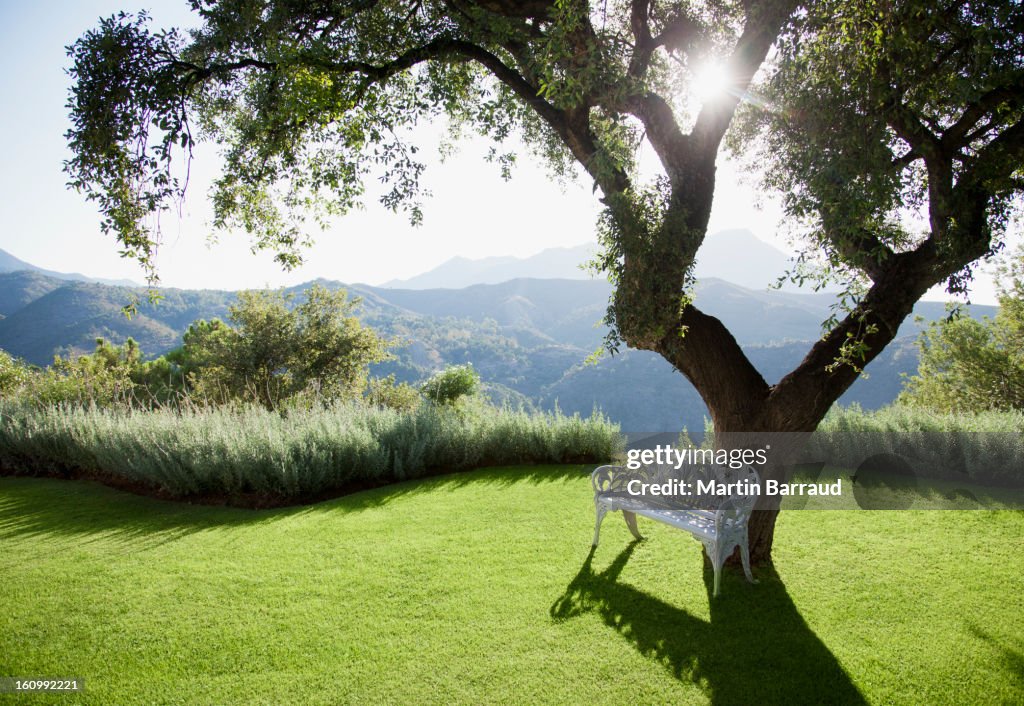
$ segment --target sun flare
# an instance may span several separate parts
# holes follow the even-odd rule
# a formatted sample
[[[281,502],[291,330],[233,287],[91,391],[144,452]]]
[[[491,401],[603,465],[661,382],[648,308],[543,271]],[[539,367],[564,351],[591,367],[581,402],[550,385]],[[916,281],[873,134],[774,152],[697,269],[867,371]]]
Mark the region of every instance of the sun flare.
[[[709,62],[698,67],[694,74],[693,83],[694,94],[702,103],[721,98],[727,94],[730,81],[729,75],[725,64],[717,62]]]

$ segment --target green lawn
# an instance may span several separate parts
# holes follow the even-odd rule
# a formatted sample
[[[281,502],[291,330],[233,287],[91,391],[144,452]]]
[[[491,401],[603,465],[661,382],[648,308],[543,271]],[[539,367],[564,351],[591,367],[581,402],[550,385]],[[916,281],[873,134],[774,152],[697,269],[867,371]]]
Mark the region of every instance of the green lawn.
[[[88,691],[65,700],[84,703],[675,703],[1024,703],[1024,511],[791,511],[781,515],[776,540],[776,573],[760,572],[760,585],[748,585],[733,571],[724,576],[722,596],[711,603],[698,544],[679,531],[641,520],[648,541],[634,544],[617,514],[605,520],[600,549],[589,555],[593,511],[589,482],[580,466],[487,470],[396,485],[307,507],[265,511],[196,507],[136,497],[89,483],[0,477],[0,676],[84,676]],[[60,699],[46,695],[0,695],[0,703],[47,703]]]

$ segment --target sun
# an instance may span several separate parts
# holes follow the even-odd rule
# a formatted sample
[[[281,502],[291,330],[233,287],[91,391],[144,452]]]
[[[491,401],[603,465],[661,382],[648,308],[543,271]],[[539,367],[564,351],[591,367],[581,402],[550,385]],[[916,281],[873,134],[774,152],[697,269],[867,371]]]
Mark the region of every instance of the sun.
[[[710,62],[700,65],[695,71],[692,85],[695,97],[699,99],[702,103],[716,100],[726,96],[731,82],[727,68],[724,63],[716,62]]]

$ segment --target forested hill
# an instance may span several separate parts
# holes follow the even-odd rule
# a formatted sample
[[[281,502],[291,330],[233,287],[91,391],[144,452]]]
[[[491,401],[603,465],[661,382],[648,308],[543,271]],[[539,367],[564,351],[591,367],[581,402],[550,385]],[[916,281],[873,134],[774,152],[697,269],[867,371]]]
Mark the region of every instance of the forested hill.
[[[690,384],[656,355],[637,351],[604,357],[595,365],[583,366],[584,359],[600,346],[605,331],[600,325],[611,289],[606,282],[590,280],[518,279],[502,283],[475,285],[461,289],[392,289],[321,281],[331,288],[343,287],[363,299],[361,318],[384,333],[404,341],[396,360],[379,366],[379,372],[415,382],[447,364],[472,362],[496,397],[536,406],[586,414],[598,406],[631,431],[663,431],[701,427],[705,409]],[[157,305],[148,304],[142,291],[94,283],[59,280],[33,271],[0,273],[0,348],[41,366],[50,362],[55,353],[91,350],[97,336],[118,343],[132,336],[149,356],[160,354],[179,344],[182,332],[194,319],[224,317],[235,293],[215,290],[160,290],[163,298]],[[726,323],[768,380],[772,382],[794,366],[820,332],[820,324],[828,315],[831,296],[777,292],[758,292],[713,278],[700,283],[696,297],[700,306]],[[897,341],[867,369],[871,377],[859,381],[844,399],[872,408],[892,400],[899,389],[900,373],[916,370],[916,352],[912,343],[920,324],[906,323]],[[922,303],[915,312],[927,320],[943,316],[943,304]],[[138,314],[128,320],[121,311],[133,294],[142,295]],[[972,307],[972,315],[992,314],[992,307]]]

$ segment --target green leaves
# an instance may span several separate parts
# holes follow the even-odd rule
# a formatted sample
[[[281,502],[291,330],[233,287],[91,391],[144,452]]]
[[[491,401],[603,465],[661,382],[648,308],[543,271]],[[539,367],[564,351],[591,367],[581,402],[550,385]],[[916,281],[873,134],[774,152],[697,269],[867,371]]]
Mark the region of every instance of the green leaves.
[[[587,3],[558,2],[550,14],[528,20],[471,4],[456,11],[446,3],[395,2],[360,4],[341,11],[329,5],[205,3],[196,6],[204,25],[189,38],[151,29],[146,13],[108,17],[69,48],[74,82],[68,106],[74,126],[67,136],[74,156],[65,164],[71,185],[99,204],[105,230],[119,239],[124,256],[139,259],[156,282],[154,255],[160,241],[159,215],[183,198],[191,149],[202,140],[220,145],[225,167],[212,192],[215,228],[249,232],[256,249],[270,249],[285,267],[298,264],[313,227],[360,204],[366,182],[376,177],[384,187],[379,201],[417,224],[422,218],[424,159],[409,138],[416,124],[446,115],[456,134],[464,127],[494,139],[496,160],[504,177],[511,176],[512,153],[497,146],[517,133],[561,177],[575,174],[574,160],[601,175],[632,167],[639,132],[620,116],[622,99],[638,86],[625,78],[629,44],[620,8],[608,9],[598,28]],[[566,142],[564,111],[580,110],[584,121],[590,106],[603,102],[616,108],[596,112],[594,128],[581,128],[588,146],[574,149]]]
[[[798,224],[808,248],[825,250],[824,266],[870,273],[885,251],[906,252],[932,239],[939,252],[936,280],[946,279],[951,291],[963,291],[970,279],[970,261],[998,249],[1005,226],[1006,202],[1020,191],[1010,183],[1021,162],[1021,140],[1015,136],[1024,117],[1024,12],[1018,3],[994,0],[975,3],[903,1],[891,3],[831,0],[812,6],[782,39],[777,68],[764,89],[777,111],[746,113],[747,135],[752,123],[762,127],[763,147],[756,158],[769,165],[765,183],[782,193],[786,209]],[[1017,145],[1010,151],[995,148],[1003,142]]]
[[[452,366],[435,374],[423,384],[421,390],[424,397],[437,405],[444,406],[451,406],[456,404],[461,398],[474,396],[480,389],[480,377],[470,364]]]
[[[159,235],[146,225],[184,192],[171,167],[175,146],[188,151],[193,144],[182,94],[192,79],[179,70],[172,58],[182,43],[176,32],[153,32],[147,29],[148,17],[144,12],[135,17],[122,13],[100,21],[100,27],[87,33],[67,50],[73,63],[68,72],[74,81],[67,106],[71,113],[72,127],[66,135],[73,155],[65,164],[71,186],[99,205],[103,231],[115,234],[122,246],[122,256],[137,258],[155,282],[154,254]]]
[[[899,401],[904,404],[945,412],[1024,409],[1024,248],[1020,248],[1004,269],[999,311],[993,319],[977,320],[958,315],[931,324],[918,340],[920,355],[918,373],[907,380]]]
[[[195,397],[213,402],[255,401],[270,409],[302,401],[352,400],[359,398],[366,386],[369,364],[388,359],[387,343],[372,330],[362,326],[353,314],[359,300],[349,301],[345,290],[331,291],[317,285],[306,291],[306,300],[293,307],[291,298],[279,292],[240,292],[238,302],[229,309],[230,327],[218,321],[194,323],[185,335],[183,355],[190,368],[189,382]]]

